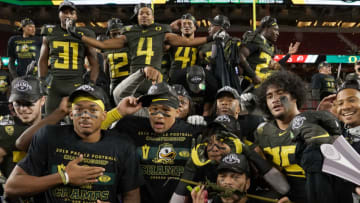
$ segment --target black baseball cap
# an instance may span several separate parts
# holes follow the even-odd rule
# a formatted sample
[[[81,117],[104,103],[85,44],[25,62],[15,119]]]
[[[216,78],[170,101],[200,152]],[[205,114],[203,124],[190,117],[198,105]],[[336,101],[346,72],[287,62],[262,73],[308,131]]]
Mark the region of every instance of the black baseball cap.
[[[214,128],[219,127],[220,129],[232,132],[236,132],[240,130],[240,126],[236,119],[234,117],[227,115],[219,115],[221,116],[217,116],[212,122],[208,124],[208,128]]]
[[[178,96],[183,96],[189,98],[187,99],[191,99],[190,95],[189,94],[186,89],[185,89],[183,85],[179,84],[175,84],[172,86]]]
[[[320,63],[319,62],[318,69],[319,69],[323,67],[332,66],[330,64],[325,61],[324,61]]]
[[[216,26],[220,26],[225,29],[229,29],[231,24],[230,25],[230,21],[229,18],[223,15],[218,15],[213,18],[214,19],[209,19],[209,21],[210,21],[212,25]]]
[[[222,171],[230,171],[242,174],[245,173],[248,177],[250,173],[250,171],[248,161],[245,155],[241,154],[231,153],[229,154],[224,156],[221,160],[217,168],[217,171],[218,173]]]
[[[347,80],[343,83],[341,85],[338,89],[337,92],[338,93],[343,90],[345,89],[352,88],[350,89],[355,89],[359,91],[360,91],[360,80],[356,79],[350,79],[352,80]]]
[[[177,95],[175,91],[171,86],[164,82],[160,83],[158,83],[151,86],[148,91],[146,95],[144,95],[139,98],[139,102],[141,102],[143,107],[148,107],[152,104],[163,104],[172,107],[176,109],[179,107],[179,101],[177,97]]]
[[[101,87],[93,85],[89,85],[85,84],[86,85],[82,85],[77,88],[70,94],[69,98],[69,102],[73,103],[76,98],[80,96],[88,96],[101,100],[104,104],[104,105],[108,104],[106,102],[105,93],[103,89]]]
[[[240,96],[236,89],[233,88],[229,86],[225,86],[223,87],[217,91],[216,98],[216,99],[220,98],[223,94],[224,93],[229,93],[236,99],[240,101]]]
[[[189,13],[185,13],[187,14],[182,15],[181,19],[184,19],[182,20],[186,19],[191,20],[194,24],[197,28],[198,27],[197,22],[194,16]]]
[[[19,26],[18,30],[21,31],[23,30],[21,29],[27,25],[34,25],[34,22],[29,18],[25,18],[23,19],[22,19],[20,23],[20,28]]]
[[[135,19],[135,18],[138,14],[139,10],[144,7],[150,8],[153,12],[151,5],[152,4],[143,3],[139,3],[141,4],[137,4],[134,8],[134,12],[133,16],[130,17],[131,20]]]
[[[11,93],[9,98],[9,102],[24,100],[33,103],[40,99],[43,95],[40,90],[40,82],[36,77],[32,76],[21,76],[23,77],[18,77],[13,80],[11,84]]]
[[[122,21],[118,18],[110,18],[112,19],[108,20],[107,24],[107,28],[106,35],[109,36],[110,32],[110,31],[117,30],[121,29],[123,26],[123,25]]]
[[[187,68],[187,72],[186,77],[188,86],[191,91],[196,93],[206,89],[205,77],[206,77],[203,67],[196,65],[195,65]]]
[[[70,1],[64,0],[66,1],[61,2],[58,8],[58,10],[59,12],[64,9],[66,8],[70,8],[74,10],[78,11],[74,3]]]

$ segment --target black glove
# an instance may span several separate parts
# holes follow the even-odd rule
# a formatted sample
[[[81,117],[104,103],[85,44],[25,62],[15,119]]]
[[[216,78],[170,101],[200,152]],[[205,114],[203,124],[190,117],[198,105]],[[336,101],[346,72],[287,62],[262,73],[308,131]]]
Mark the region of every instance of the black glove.
[[[202,137],[202,135],[199,135],[195,142],[195,138],[192,139],[192,143],[191,158],[193,163],[198,167],[203,166],[211,162],[212,161],[207,158],[206,153],[207,143],[203,142]]]
[[[76,31],[76,28],[75,21],[68,18],[66,20],[66,28],[68,33],[74,37],[80,39],[81,41],[82,35]]]
[[[45,77],[41,77],[40,80],[40,93],[43,95],[48,95],[48,84]]]
[[[291,130],[293,134],[293,140],[298,141],[303,141],[307,144],[315,143],[316,144],[333,143],[337,136],[341,134],[341,128],[339,123],[335,116],[333,116],[330,112],[324,111],[306,111],[296,116],[291,122],[290,127],[291,125]]]

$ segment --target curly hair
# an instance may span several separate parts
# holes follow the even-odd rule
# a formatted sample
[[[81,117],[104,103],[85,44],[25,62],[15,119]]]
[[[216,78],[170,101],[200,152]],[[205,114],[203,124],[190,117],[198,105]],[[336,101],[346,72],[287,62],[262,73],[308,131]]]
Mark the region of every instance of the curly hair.
[[[282,89],[290,94],[292,98],[296,99],[297,108],[300,109],[306,100],[306,85],[300,77],[293,73],[288,71],[280,71],[275,73],[265,80],[257,90],[256,95],[257,93],[257,102],[260,109],[265,115],[267,118],[272,119],[274,118],[269,109],[267,105],[266,93],[270,85],[271,86],[275,86]]]

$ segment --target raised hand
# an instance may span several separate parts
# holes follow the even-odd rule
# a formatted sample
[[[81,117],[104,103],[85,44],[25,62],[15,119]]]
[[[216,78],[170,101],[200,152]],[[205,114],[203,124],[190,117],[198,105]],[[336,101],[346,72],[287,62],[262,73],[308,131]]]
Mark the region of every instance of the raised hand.
[[[300,42],[296,42],[295,44],[292,43],[290,44],[288,54],[293,54],[297,53],[299,47],[301,43]]]
[[[141,103],[138,103],[138,99],[132,96],[128,96],[130,97],[126,97],[120,101],[120,102],[116,107],[119,113],[123,116],[130,115],[135,113],[142,108],[142,107]]]

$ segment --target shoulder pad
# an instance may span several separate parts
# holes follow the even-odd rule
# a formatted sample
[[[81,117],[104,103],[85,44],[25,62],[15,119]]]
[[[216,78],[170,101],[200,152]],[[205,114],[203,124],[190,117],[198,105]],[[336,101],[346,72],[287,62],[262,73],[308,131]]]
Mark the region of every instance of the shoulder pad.
[[[258,135],[262,135],[263,134],[264,126],[269,122],[263,122],[259,124],[257,128],[257,130],[256,130]]]
[[[14,125],[15,123],[12,117],[13,116],[7,115],[3,116],[1,116],[0,119],[0,126]]]
[[[127,25],[129,26],[125,26],[123,29],[123,32],[126,32],[132,30],[133,26],[134,25]]]
[[[56,26],[57,25],[46,25],[46,24],[42,26],[41,29],[41,34],[42,36],[46,36],[52,34]]]

